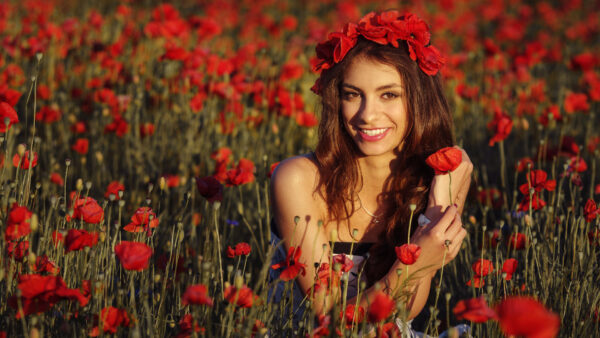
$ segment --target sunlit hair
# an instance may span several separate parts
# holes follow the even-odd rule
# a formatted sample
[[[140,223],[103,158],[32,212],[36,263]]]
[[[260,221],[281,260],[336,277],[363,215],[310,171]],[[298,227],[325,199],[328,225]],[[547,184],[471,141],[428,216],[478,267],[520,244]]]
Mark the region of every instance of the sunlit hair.
[[[328,206],[329,220],[342,224],[346,224],[351,235],[352,231],[348,219],[356,211],[354,201],[362,183],[357,160],[362,154],[346,130],[341,112],[341,86],[344,80],[344,76],[352,62],[364,58],[390,65],[398,70],[404,89],[404,97],[408,117],[407,126],[401,149],[397,149],[397,158],[390,163],[392,174],[386,181],[378,202],[386,206],[383,221],[387,224],[379,239],[370,251],[369,261],[365,268],[366,274],[370,284],[384,276],[390,269],[396,258],[394,247],[406,242],[410,214],[409,203],[417,204],[411,229],[415,229],[417,215],[424,212],[427,205],[429,188],[434,175],[433,170],[425,164],[425,159],[438,149],[453,145],[452,120],[447,102],[443,93],[439,72],[436,76],[429,76],[419,69],[418,64],[409,58],[406,42],[401,42],[399,49],[389,45],[381,45],[359,37],[357,44],[351,49],[343,60],[321,73],[322,97],[321,118],[319,126],[319,138],[315,153],[319,174],[318,191]]]

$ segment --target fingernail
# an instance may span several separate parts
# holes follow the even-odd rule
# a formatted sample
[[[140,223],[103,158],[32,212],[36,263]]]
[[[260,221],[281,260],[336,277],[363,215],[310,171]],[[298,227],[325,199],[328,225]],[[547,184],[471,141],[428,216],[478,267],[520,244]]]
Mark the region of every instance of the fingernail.
[[[455,202],[454,205],[453,203],[454,207],[458,208],[458,206]]]

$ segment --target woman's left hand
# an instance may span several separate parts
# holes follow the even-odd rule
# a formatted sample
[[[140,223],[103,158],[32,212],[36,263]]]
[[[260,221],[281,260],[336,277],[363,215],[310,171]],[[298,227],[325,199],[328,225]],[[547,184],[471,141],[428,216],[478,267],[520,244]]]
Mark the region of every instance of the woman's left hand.
[[[433,180],[429,191],[428,204],[425,215],[429,220],[434,221],[440,218],[446,208],[453,204],[457,205],[459,214],[462,212],[467,194],[469,190],[473,165],[465,151],[459,147],[454,147],[462,151],[462,161],[456,169],[449,174],[440,175],[436,175]],[[450,199],[450,192],[451,190],[452,202]]]

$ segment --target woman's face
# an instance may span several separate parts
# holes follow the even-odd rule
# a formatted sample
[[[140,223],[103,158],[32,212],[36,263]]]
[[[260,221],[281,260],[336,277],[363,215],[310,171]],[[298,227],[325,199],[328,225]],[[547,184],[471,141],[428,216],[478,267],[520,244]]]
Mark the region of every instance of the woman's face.
[[[346,72],[341,89],[342,113],[346,129],[358,147],[365,156],[395,156],[394,152],[402,143],[408,122],[402,80],[397,70],[392,66],[362,57],[353,60]]]

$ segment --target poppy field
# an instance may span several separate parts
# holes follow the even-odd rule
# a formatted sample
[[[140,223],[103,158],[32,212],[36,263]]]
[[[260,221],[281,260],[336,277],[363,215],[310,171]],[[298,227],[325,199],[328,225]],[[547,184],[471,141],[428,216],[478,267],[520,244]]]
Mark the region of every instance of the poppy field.
[[[412,323],[414,329],[435,336],[460,324],[468,324],[473,337],[600,337],[600,189],[599,174],[600,130],[595,114],[600,111],[600,4],[596,1],[446,0],[404,2],[355,0],[290,1],[258,0],[177,1],[159,4],[148,1],[75,2],[71,1],[0,1],[0,230],[0,337],[83,336],[156,337],[402,336],[393,319],[406,317],[406,297],[379,293],[367,309],[340,302],[328,313],[305,312],[299,324],[292,321],[292,285],[307,261],[299,251],[291,251],[285,261],[272,262],[269,179],[279,161],[315,149],[319,120],[319,97],[311,91],[318,77],[314,47],[347,22],[356,22],[368,12],[392,9],[412,12],[429,24],[431,39],[443,57],[440,71],[454,120],[456,144],[465,149],[474,165],[472,184],[461,219],[468,233],[458,256],[433,278],[427,305]],[[315,277],[315,285],[339,293],[348,277],[349,259],[336,255]],[[397,247],[398,259],[413,261],[419,257],[415,247]],[[270,301],[270,289],[283,282],[285,295],[280,303]],[[268,278],[273,269],[282,272],[276,281]]]

